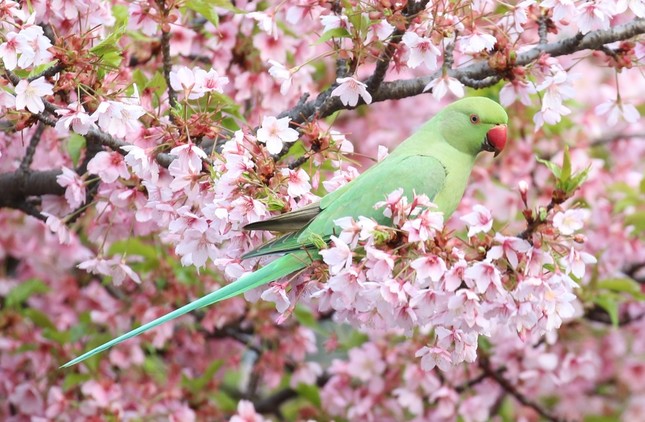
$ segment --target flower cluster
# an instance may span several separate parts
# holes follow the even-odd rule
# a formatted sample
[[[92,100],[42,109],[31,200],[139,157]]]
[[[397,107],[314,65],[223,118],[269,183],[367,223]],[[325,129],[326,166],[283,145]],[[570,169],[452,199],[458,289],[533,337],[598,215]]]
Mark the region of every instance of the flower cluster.
[[[184,2],[140,0],[0,1],[0,398],[0,419],[78,419],[263,420],[491,420],[583,419],[638,420],[645,411],[644,201],[645,144],[640,90],[645,47],[642,37],[643,2],[601,0],[370,2],[288,0],[281,2]],[[273,257],[241,260],[244,253],[273,238],[273,233],[243,230],[246,224],[302,208],[350,182],[443,107],[445,100],[477,93],[499,99],[509,113],[509,142],[502,156],[479,160],[458,211],[448,220],[424,196],[406,197],[397,190],[377,204],[391,223],[385,226],[366,218],[338,218],[333,238],[319,242],[321,260],[306,270],[171,322],[67,370],[56,368],[89,347],[152,320],[265,264]]]

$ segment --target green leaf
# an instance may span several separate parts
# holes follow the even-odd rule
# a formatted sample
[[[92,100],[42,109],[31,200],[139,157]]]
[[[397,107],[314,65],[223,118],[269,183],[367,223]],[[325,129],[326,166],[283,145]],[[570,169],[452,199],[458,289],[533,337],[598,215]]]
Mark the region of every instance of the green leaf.
[[[317,322],[315,318],[311,312],[306,308],[302,306],[297,305],[294,310],[293,314],[297,321],[304,326],[312,328],[317,327]]]
[[[568,146],[565,146],[564,153],[563,162],[561,170],[560,180],[562,183],[566,183],[569,179],[571,176],[571,160]]]
[[[645,229],[645,212],[636,212],[625,217],[625,221],[626,225],[632,225],[637,231],[641,233],[641,237]]]
[[[112,13],[115,18],[115,27],[122,27],[120,26],[126,27],[128,23],[129,17],[129,12],[128,8],[124,5],[114,5],[112,8]]]
[[[91,379],[93,375],[89,374],[84,374],[71,372],[64,378],[62,388],[66,392],[75,387]]]
[[[37,326],[41,328],[47,328],[52,330],[56,330],[56,326],[52,322],[46,314],[39,310],[32,308],[27,308],[22,311],[22,314],[30,320]]]
[[[313,385],[300,383],[295,389],[299,396],[304,398],[318,408],[322,407],[321,406],[321,400],[318,385]]]
[[[560,167],[550,161],[542,159],[536,156],[536,160],[550,169],[553,174],[556,178],[558,180],[560,180],[561,171]]]
[[[144,372],[151,376],[154,379],[159,382],[163,382],[167,381],[167,369],[163,361],[160,357],[155,355],[151,355],[146,357],[144,361],[143,368]]]
[[[118,241],[111,245],[109,249],[109,255],[134,255],[143,257],[154,262],[158,262],[158,252],[155,247],[144,243],[139,238],[130,238],[124,240]]]
[[[95,46],[90,49],[90,51],[101,59],[101,64],[110,68],[115,68],[119,66],[122,60],[122,54],[119,42],[125,31],[125,25],[115,28],[111,34]],[[105,74],[105,70],[100,68],[99,75],[100,77]]]
[[[58,61],[59,60],[55,60],[47,63],[44,63],[34,67],[29,73],[28,77],[31,78],[31,77],[36,76],[42,73],[46,70],[55,65]]]
[[[603,280],[597,282],[597,286],[602,289],[610,290],[616,292],[623,293],[627,293],[635,298],[641,300],[645,300],[645,294],[642,292],[640,284],[634,280],[629,278],[615,278],[611,279],[607,279]]]
[[[213,401],[220,410],[227,412],[233,412],[237,409],[238,401],[234,399],[223,391],[219,390],[212,395],[214,400]]]
[[[576,173],[568,180],[564,183],[563,190],[568,193],[575,191],[587,178],[591,165],[584,170],[580,172]]]
[[[7,307],[16,307],[21,305],[30,297],[35,294],[42,294],[50,291],[49,287],[40,280],[36,279],[30,279],[19,284],[9,292],[5,299],[5,303]]]
[[[305,243],[310,243],[314,245],[318,250],[323,249],[327,247],[327,243],[325,241],[322,236],[316,233],[309,233],[308,235]]]
[[[204,389],[207,385],[209,381],[211,381],[215,374],[222,366],[224,362],[223,360],[219,359],[210,364],[207,368],[202,375],[196,378],[190,378],[182,374],[182,386],[187,389],[194,393]]]
[[[349,32],[344,28],[335,28],[329,30],[322,34],[320,38],[315,42],[316,45],[325,43],[333,38],[350,38],[351,36]]]
[[[617,327],[619,323],[618,310],[619,304],[614,294],[607,293],[605,294],[599,295],[593,298],[593,302],[595,303],[607,312],[611,320],[612,324]]]
[[[56,329],[45,328],[42,333],[43,337],[53,341],[59,344],[64,345],[69,344],[72,340],[72,334],[70,330],[63,331],[59,331]]]
[[[67,141],[67,151],[70,156],[75,167],[77,166],[80,159],[81,152],[86,146],[86,139],[81,135],[75,133],[71,133]]]
[[[205,0],[193,0],[186,2],[186,7],[202,16],[210,22],[217,27],[219,24],[219,16],[215,10],[214,6],[211,1]]]

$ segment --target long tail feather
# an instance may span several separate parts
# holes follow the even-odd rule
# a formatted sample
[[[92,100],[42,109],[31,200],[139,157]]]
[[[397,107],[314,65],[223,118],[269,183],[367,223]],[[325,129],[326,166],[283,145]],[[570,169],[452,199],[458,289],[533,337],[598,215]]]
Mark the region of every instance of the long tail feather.
[[[312,261],[304,250],[283,256],[252,273],[244,276],[236,281],[161,317],[137,328],[85,353],[61,366],[61,368],[69,367],[122,342],[145,332],[163,323],[171,320],[197,309],[235,296],[290,274],[309,265]]]

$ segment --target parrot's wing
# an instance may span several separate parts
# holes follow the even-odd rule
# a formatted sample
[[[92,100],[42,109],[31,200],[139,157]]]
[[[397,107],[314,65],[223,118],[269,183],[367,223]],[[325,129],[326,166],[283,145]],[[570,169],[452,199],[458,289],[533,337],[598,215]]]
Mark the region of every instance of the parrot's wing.
[[[360,216],[372,218],[382,224],[388,224],[387,219],[383,214],[383,209],[374,210],[374,203],[385,200],[387,195],[398,188],[403,188],[406,196],[411,199],[413,194],[425,194],[432,200],[445,184],[446,171],[439,161],[433,157],[418,155],[409,155],[383,161],[346,185],[326,196],[317,204],[318,212],[315,216],[298,230],[272,240],[244,255],[243,258],[249,258],[312,248],[316,246],[316,241],[328,242],[330,238],[337,230],[334,220],[348,216],[356,219]]]
[[[269,219],[248,224],[243,227],[246,230],[265,230],[281,232],[289,232],[296,231],[301,229],[320,213],[321,209],[319,201],[296,210],[288,212],[284,214],[278,215]]]
[[[321,238],[327,241],[330,236],[339,232],[335,220],[347,216],[352,217],[356,220],[361,216],[374,219],[380,224],[391,225],[391,220],[383,215],[384,208],[375,209],[374,205],[380,201],[384,201],[388,194],[402,187],[406,197],[411,200],[414,194],[420,195],[425,194],[432,201],[446,186],[446,170],[440,161],[433,157],[422,155],[405,155],[403,156],[389,157],[348,184],[345,190],[331,201],[326,201],[327,197],[321,199],[322,212],[302,230],[297,240],[302,245],[311,246],[311,238]]]

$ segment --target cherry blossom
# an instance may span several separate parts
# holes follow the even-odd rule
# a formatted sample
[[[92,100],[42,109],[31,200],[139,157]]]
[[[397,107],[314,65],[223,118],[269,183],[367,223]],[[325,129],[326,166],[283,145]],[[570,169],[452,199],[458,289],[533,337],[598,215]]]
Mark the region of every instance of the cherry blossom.
[[[456,97],[460,98],[464,96],[464,85],[456,79],[445,75],[441,77],[433,80],[425,86],[424,91],[432,91],[432,94],[435,99],[440,100],[449,92]]]
[[[413,32],[406,32],[402,37],[402,43],[408,47],[409,51],[409,56],[407,62],[407,66],[411,68],[416,68],[423,62],[428,70],[432,71],[437,69],[437,59],[441,54],[440,50],[433,44],[431,39],[419,36],[419,35]]]
[[[45,106],[42,97],[44,96],[53,94],[53,85],[47,82],[43,76],[30,82],[22,80],[15,86],[15,107],[19,110],[27,109],[33,113],[39,113],[45,110]]]
[[[267,116],[263,118],[262,125],[258,130],[257,135],[258,142],[265,144],[270,154],[277,154],[281,152],[285,145],[297,141],[299,136],[296,130],[289,127],[290,118],[286,117],[278,119],[273,116]]]
[[[493,219],[490,210],[478,204],[473,207],[473,211],[470,213],[461,217],[461,220],[466,223],[469,227],[468,236],[471,237],[478,233],[485,233],[491,230],[493,222]]]
[[[614,125],[618,123],[619,117],[629,123],[634,123],[638,121],[640,117],[640,114],[636,108],[631,104],[627,104],[618,100],[604,102],[595,107],[595,111],[599,116],[608,115],[608,125]]]
[[[112,135],[121,138],[125,138],[127,134],[135,132],[139,127],[138,119],[145,114],[145,110],[139,105],[115,101],[105,101],[100,103],[96,110],[91,116],[98,122],[98,126],[103,130]]]
[[[296,198],[301,196],[307,193],[311,190],[310,177],[303,169],[299,169],[296,171],[289,169],[282,169],[282,173],[286,178],[288,187],[287,192],[291,197]]]
[[[642,0],[474,2],[429,2],[425,8],[391,2],[236,2],[207,9],[192,1],[178,8],[170,2],[31,1],[0,0],[0,55],[5,72],[0,77],[0,184],[6,193],[0,213],[0,292],[3,324],[0,395],[7,398],[0,419],[94,419],[231,420],[465,420],[638,420],[643,412],[645,334],[641,288],[645,253],[641,240],[643,158],[640,86],[645,48],[637,18],[645,16]],[[363,216],[336,218],[328,245],[321,237],[307,253],[320,258],[307,269],[186,316],[126,342],[73,368],[57,368],[94,344],[139,326],[267,264],[273,257],[242,259],[245,253],[275,238],[276,232],[243,229],[246,224],[310,206],[365,172],[446,105],[447,95],[497,97],[509,113],[509,142],[503,155],[480,154],[454,217],[444,218],[426,197],[392,191],[377,204],[388,224]],[[536,160],[536,156],[559,168],[568,155],[573,175],[588,168],[584,184],[571,188],[572,179]],[[522,396],[532,403],[526,407],[512,397]]]
[[[496,42],[495,37],[489,34],[478,32],[480,31],[475,31],[471,34],[460,38],[459,43],[460,49],[465,53],[471,54],[480,52],[484,50],[489,50],[493,48]]]
[[[589,217],[589,211],[584,209],[570,209],[563,212],[558,212],[553,218],[553,224],[555,228],[559,230],[560,233],[564,235],[571,235],[575,232],[583,228],[585,222]]]
[[[334,89],[331,94],[333,96],[338,96],[343,104],[353,107],[357,105],[360,97],[366,104],[370,104],[372,101],[372,97],[366,88],[367,86],[363,83],[351,77],[344,78],[339,78],[335,81],[340,85]]]
[[[117,152],[112,152],[100,151],[88,163],[87,168],[89,173],[98,175],[104,183],[113,183],[120,177],[126,180],[130,178],[130,174],[122,155]]]
[[[59,185],[65,188],[65,199],[71,208],[77,208],[86,201],[86,188],[83,180],[79,176],[79,175],[69,168],[63,167],[62,172],[56,179]]]
[[[74,132],[83,135],[87,134],[90,129],[96,129],[97,125],[95,124],[96,118],[87,114],[83,106],[76,102],[70,104],[68,108],[62,109],[57,109],[56,112],[61,117],[56,124],[56,129],[60,134],[68,133],[71,127]]]

